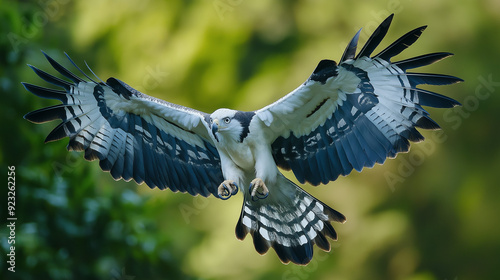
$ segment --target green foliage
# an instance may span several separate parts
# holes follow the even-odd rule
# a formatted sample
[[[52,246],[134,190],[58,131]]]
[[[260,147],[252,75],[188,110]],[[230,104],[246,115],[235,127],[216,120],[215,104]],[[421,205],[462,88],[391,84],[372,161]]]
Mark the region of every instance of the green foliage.
[[[4,102],[0,103],[1,129],[0,158],[3,175],[12,164],[16,169],[16,273],[7,272],[7,262],[0,262],[0,270],[11,279],[300,279],[499,279],[500,275],[496,263],[500,257],[500,236],[497,176],[500,165],[498,118],[500,76],[496,54],[500,48],[498,4],[494,1],[457,2],[449,1],[258,1],[228,0],[194,1],[65,1],[61,0],[31,1],[2,0],[0,6],[0,86]],[[39,50],[43,50],[68,67],[63,52],[67,52],[82,67],[85,59],[101,80],[113,75],[149,95],[208,112],[220,107],[254,110],[273,102],[303,82],[322,58],[339,59],[347,43],[359,28],[363,28],[360,39],[362,45],[379,22],[393,11],[397,14],[383,46],[416,26],[429,25],[419,41],[401,55],[401,59],[437,51],[451,51],[457,56],[419,71],[451,74],[465,79],[467,83],[431,89],[459,100],[464,106],[447,110],[428,110],[444,130],[423,132],[427,141],[412,146],[412,151],[386,163],[317,188],[304,188],[347,216],[347,224],[334,226],[340,234],[330,253],[317,251],[310,266],[282,265],[272,250],[263,257],[256,254],[249,236],[243,243],[236,240],[234,230],[241,206],[241,196],[225,201],[155,190],[129,182],[115,182],[99,169],[97,162],[87,163],[79,153],[67,153],[66,140],[44,144],[43,139],[56,124],[34,125],[21,118],[26,112],[58,103],[38,98],[25,91],[20,81],[46,85],[25,64],[31,64],[54,73]],[[8,228],[0,228],[0,254],[5,257],[9,250],[7,242]],[[6,205],[1,203],[0,220],[7,221]],[[6,189],[0,193],[6,202]]]

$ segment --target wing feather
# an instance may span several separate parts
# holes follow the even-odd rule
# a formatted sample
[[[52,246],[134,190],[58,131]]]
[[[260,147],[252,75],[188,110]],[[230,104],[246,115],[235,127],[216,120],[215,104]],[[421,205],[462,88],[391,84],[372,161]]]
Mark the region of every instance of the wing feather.
[[[356,59],[366,56],[366,57],[370,57],[370,56],[386,35],[393,19],[394,15],[395,14],[392,14],[384,20],[377,28],[370,37],[359,53],[356,57]]]
[[[375,56],[389,62],[391,58],[399,54],[414,43],[420,36],[427,26],[421,26],[412,30],[401,37],[385,49]]]
[[[199,194],[206,196],[216,193],[216,186],[223,180],[218,153],[208,132],[205,113],[150,97],[137,91],[118,79],[110,78],[105,82],[97,83],[91,79],[68,57],[70,61],[89,81],[80,78],[44,53],[52,67],[69,81],[58,78],[33,66],[30,66],[40,78],[65,90],[58,90],[46,88],[26,83],[22,83],[27,90],[40,97],[60,100],[62,104],[40,109],[26,114],[25,118],[35,123],[41,123],[58,119],[63,121],[47,135],[46,142],[55,141],[69,136],[68,150],[84,151],[84,157],[88,160],[99,160],[101,169],[109,171],[114,179],[134,180],[139,184],[145,182],[149,187],[168,188],[174,191],[188,192],[193,195]]]
[[[401,69],[404,70],[416,68],[432,64],[450,56],[454,55],[453,54],[446,52],[441,52],[437,53],[433,53],[415,57],[392,63]]]
[[[351,40],[349,44],[341,58],[340,62],[343,62],[347,60],[354,59],[356,54],[357,45],[359,38],[359,34],[360,36],[361,29],[360,29]]]
[[[322,60],[305,83],[278,101],[256,112],[256,116],[269,131],[265,134],[272,147],[273,156],[278,166],[285,169],[291,169],[300,183],[308,182],[316,185],[334,180],[340,175],[348,175],[353,169],[360,171],[365,167],[372,167],[376,163],[382,164],[386,158],[394,158],[398,152],[407,152],[411,142],[421,142],[424,138],[416,128],[433,129],[439,128],[422,106],[447,108],[459,105],[454,99],[416,87],[421,84],[445,85],[461,82],[461,79],[449,75],[420,73],[410,73],[405,70],[416,68],[436,62],[450,56],[450,52],[433,53],[403,60],[398,62],[390,62],[391,58],[399,54],[416,41],[424,30],[425,26],[417,28],[407,33],[373,57],[369,57],[385,36],[394,15],[391,15],[380,25],[369,39],[358,55],[355,55],[359,32],[354,37],[348,45],[338,65],[332,60]]]

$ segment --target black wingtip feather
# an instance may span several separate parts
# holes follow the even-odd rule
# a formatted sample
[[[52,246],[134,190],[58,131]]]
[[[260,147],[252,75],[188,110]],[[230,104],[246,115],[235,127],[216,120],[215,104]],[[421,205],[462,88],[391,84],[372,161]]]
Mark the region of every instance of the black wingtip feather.
[[[76,83],[82,82],[83,80],[71,72],[53,59],[47,54],[43,51],[42,52],[54,69],[67,78]]]
[[[56,105],[39,109],[28,113],[23,118],[31,122],[39,124],[59,119],[63,119],[66,117],[65,106],[66,105],[59,104],[61,105]]]
[[[435,130],[440,129],[440,127],[435,121],[430,118],[426,116],[423,116],[417,121],[415,125],[420,128],[424,129]]]
[[[412,142],[420,142],[424,140],[424,138],[414,127],[410,127],[406,130],[404,131],[399,135],[407,139]]]
[[[392,14],[386,18],[377,28],[370,37],[363,47],[360,52],[356,57],[356,59],[364,56],[369,57],[380,43],[383,39],[387,33],[393,19],[394,15],[395,14]]]
[[[29,67],[41,78],[47,82],[48,82],[54,85],[59,86],[63,88],[68,91],[70,91],[71,87],[73,84],[51,75],[46,72],[43,71],[32,65],[28,64]]]
[[[67,100],[65,91],[58,90],[46,88],[23,82],[22,83],[23,87],[30,92],[39,97],[51,99],[56,99],[63,102],[65,104]]]
[[[84,151],[85,148],[83,144],[75,140],[75,138],[72,138],[69,142],[66,148],[67,148],[68,151]]]
[[[350,59],[354,59],[355,57],[357,46],[361,29],[360,29],[351,40],[344,52],[341,59],[339,63],[343,62]]]
[[[101,155],[95,150],[89,148],[85,150],[84,157],[87,161],[93,161],[99,159]]]
[[[64,53],[72,65],[78,70],[87,78],[91,81],[97,84],[98,83],[91,78],[76,64],[66,52]]]
[[[410,31],[401,37],[378,54],[375,56],[387,61],[391,61],[389,59],[397,55],[410,46],[419,38],[422,33],[428,26],[421,26]]]
[[[425,106],[437,108],[451,108],[457,106],[461,106],[461,104],[457,101],[449,97],[433,92],[417,88],[412,89],[412,90],[418,93],[418,104]]]
[[[463,80],[457,77],[452,76],[448,75],[439,74],[421,73],[407,73],[405,74],[409,81],[412,87],[417,87],[415,86],[421,84],[436,85],[446,85],[463,82]]]
[[[432,64],[437,62],[448,57],[452,56],[454,54],[447,52],[441,52],[437,53],[432,53],[415,57],[396,62],[392,63],[402,69],[404,71],[408,70],[406,69],[411,69],[420,67]]]
[[[65,126],[64,128],[65,123],[61,123],[49,133],[45,140],[45,143],[47,143],[59,140],[64,138],[68,136],[65,130]]]
[[[323,203],[322,204],[322,205],[326,214],[328,215],[329,219],[329,220],[341,223],[345,223],[346,221],[346,217],[341,213],[335,210],[327,205]]]
[[[406,138],[400,137],[394,142],[392,151],[394,152],[393,157],[398,153],[408,152],[410,145],[409,141]]]

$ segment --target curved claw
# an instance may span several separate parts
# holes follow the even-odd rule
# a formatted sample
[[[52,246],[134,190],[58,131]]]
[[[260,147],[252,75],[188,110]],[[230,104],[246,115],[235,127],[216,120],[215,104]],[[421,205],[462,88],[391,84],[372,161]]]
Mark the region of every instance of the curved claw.
[[[235,188],[232,190],[231,195],[236,195],[238,192],[239,188],[237,184],[233,182],[233,184]]]
[[[223,200],[227,200],[228,199],[233,195],[237,193],[237,188],[236,191],[231,192],[229,188],[227,187],[225,183],[222,183],[224,190],[223,192],[218,194],[219,198]]]
[[[270,192],[264,193],[263,193],[259,191],[258,190],[255,196],[259,199],[264,199],[268,197],[269,193]]]
[[[249,187],[249,193],[251,197],[252,201],[257,201],[260,199],[264,199],[268,197],[269,193],[269,192],[265,186],[264,184],[263,188],[264,192],[263,192],[259,190],[259,186],[255,187],[255,183],[251,183]],[[255,192],[253,195],[251,194],[254,192]],[[258,189],[255,189],[256,188]]]
[[[223,200],[226,200],[230,198],[232,196],[230,195],[226,196],[218,195],[219,198]]]
[[[227,200],[228,199],[232,196],[238,193],[238,188],[237,184],[234,181],[226,180],[219,185],[218,190],[218,197],[223,200]]]
[[[268,197],[269,193],[265,194],[264,194],[261,192],[257,192],[256,195],[251,197],[252,201],[257,201],[261,199],[264,199]]]

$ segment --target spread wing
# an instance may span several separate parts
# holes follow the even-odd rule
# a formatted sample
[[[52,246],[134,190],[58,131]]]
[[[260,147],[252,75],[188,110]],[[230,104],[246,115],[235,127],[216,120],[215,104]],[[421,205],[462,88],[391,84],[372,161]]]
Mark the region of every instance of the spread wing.
[[[376,163],[383,163],[387,157],[392,158],[398,153],[409,151],[409,141],[417,142],[425,139],[415,128],[432,129],[439,128],[422,106],[445,108],[460,105],[457,101],[436,93],[417,88],[418,84],[444,85],[463,81],[457,77],[435,74],[411,73],[406,70],[433,63],[451,55],[450,53],[433,53],[395,62],[390,60],[416,41],[426,26],[413,29],[375,56],[370,57],[387,32],[393,16],[392,14],[377,28],[360,52],[355,55],[359,32],[353,38],[344,53],[338,65],[332,60],[322,60],[307,81],[295,90],[276,102],[256,112],[257,116],[267,129],[266,140],[272,143],[272,152],[277,165],[286,170],[292,170],[301,183],[308,182],[315,185],[335,180],[339,175],[347,175],[354,169],[359,171],[364,167],[371,167]]]
[[[50,89],[26,83],[22,83],[27,90],[40,97],[61,100],[62,104],[40,109],[27,114],[25,118],[37,124],[58,119],[63,121],[45,138],[47,142],[69,137],[68,150],[85,151],[85,159],[90,160],[99,159],[102,170],[110,172],[114,179],[134,180],[139,184],[144,182],[151,188],[157,187],[161,189],[169,188],[173,191],[187,192],[193,195],[199,194],[206,196],[216,193],[216,188],[223,180],[218,153],[208,132],[208,114],[151,97],[141,93],[116,78],[109,78],[106,83],[93,81],[70,60],[89,80],[85,80],[75,75],[44,53],[51,65],[70,81],[57,78],[35,67],[30,66],[38,76],[50,83],[62,88],[63,90]]]

